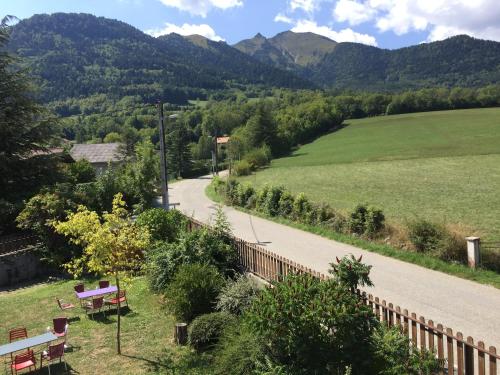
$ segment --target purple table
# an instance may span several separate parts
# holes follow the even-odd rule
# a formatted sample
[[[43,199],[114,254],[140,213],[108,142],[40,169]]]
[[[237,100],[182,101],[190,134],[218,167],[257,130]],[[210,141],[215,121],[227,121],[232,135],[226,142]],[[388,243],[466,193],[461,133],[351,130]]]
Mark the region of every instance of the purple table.
[[[115,286],[110,286],[106,288],[96,289],[90,290],[79,293],[75,293],[78,299],[85,299],[98,296],[115,293],[117,292],[117,287]]]

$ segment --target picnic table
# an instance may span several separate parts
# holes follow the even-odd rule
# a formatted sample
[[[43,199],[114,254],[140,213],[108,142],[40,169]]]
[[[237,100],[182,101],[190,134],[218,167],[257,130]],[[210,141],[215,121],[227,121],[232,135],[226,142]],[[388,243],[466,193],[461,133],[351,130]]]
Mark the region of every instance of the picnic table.
[[[58,339],[58,338],[53,332],[48,332],[43,334],[16,341],[11,343],[0,346],[0,357],[30,348],[40,345],[49,343]]]
[[[79,292],[75,292],[78,299],[86,299],[94,297],[99,296],[115,293],[117,292],[117,287],[115,286],[110,286],[106,288],[103,288],[93,289],[78,293]]]

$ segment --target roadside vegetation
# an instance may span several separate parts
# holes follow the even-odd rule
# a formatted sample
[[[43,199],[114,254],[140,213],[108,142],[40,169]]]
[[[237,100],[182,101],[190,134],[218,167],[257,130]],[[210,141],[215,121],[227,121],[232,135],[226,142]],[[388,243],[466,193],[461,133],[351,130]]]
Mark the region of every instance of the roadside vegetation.
[[[250,184],[241,183],[234,179],[224,180],[215,178],[206,190],[206,194],[214,201],[231,205],[246,212],[346,243],[371,251],[425,267],[500,288],[500,262],[496,252],[485,252],[481,269],[474,270],[467,267],[465,235],[450,227],[420,219],[409,222],[404,230],[393,226],[387,221],[383,211],[374,206],[358,205],[351,211],[346,213],[333,209],[329,204],[310,201],[306,195],[302,193],[295,195],[283,187],[267,185],[257,190]]]

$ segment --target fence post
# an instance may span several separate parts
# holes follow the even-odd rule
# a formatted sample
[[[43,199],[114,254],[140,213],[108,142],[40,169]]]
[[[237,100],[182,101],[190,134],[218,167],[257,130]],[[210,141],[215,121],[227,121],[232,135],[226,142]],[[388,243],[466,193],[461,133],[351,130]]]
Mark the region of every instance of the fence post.
[[[475,268],[480,265],[480,238],[478,237],[466,237],[467,245],[467,252],[468,264],[470,268]]]

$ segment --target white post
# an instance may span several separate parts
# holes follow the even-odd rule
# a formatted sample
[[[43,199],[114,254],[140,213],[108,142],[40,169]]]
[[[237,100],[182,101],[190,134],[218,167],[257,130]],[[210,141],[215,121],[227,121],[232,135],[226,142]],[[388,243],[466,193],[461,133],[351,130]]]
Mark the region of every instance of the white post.
[[[468,264],[470,268],[474,268],[474,269],[478,267],[480,263],[480,238],[478,237],[466,237],[467,243],[467,252]]]

